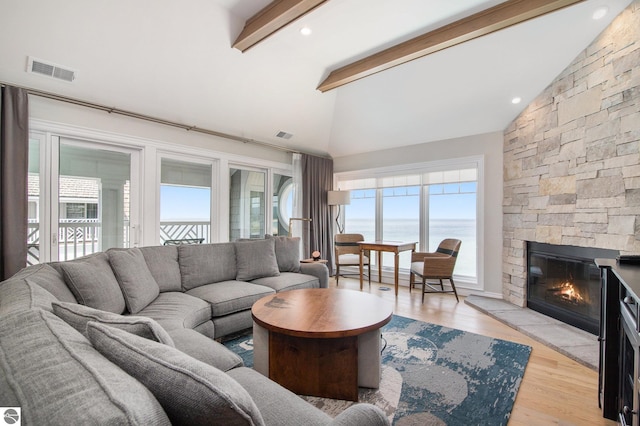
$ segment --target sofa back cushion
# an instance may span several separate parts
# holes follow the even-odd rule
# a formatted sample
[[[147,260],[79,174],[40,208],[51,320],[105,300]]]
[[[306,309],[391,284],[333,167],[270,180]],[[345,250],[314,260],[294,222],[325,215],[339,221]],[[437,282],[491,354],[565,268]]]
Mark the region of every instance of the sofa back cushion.
[[[63,276],[61,270],[56,269],[49,264],[36,264],[23,269],[13,276],[12,278],[19,278],[27,280],[43,288],[53,295],[54,295],[56,299],[66,302],[77,302],[74,296],[66,284]]]
[[[275,253],[279,270],[281,272],[300,272],[300,238],[298,237],[276,236],[266,235],[266,239],[275,239]]]
[[[53,295],[38,285],[33,283],[29,278],[24,279],[13,277],[1,283],[0,284],[0,317],[36,308],[52,311],[52,303],[58,301]]]
[[[123,313],[126,307],[124,297],[110,265],[108,260],[108,256],[105,252],[100,252],[95,254],[73,260],[58,263],[63,272],[65,281],[79,303],[98,309],[116,313]]]
[[[86,338],[52,313],[37,308],[12,315],[0,317],[0,394],[0,401],[21,407],[23,424],[43,425],[48,424],[93,424],[170,425],[169,421],[161,406],[148,389],[108,360],[92,347]]]
[[[149,269],[159,287],[160,292],[178,291],[182,291],[182,284],[180,270],[180,266],[178,260],[178,246],[151,246],[140,248]]]
[[[215,244],[191,245],[178,245],[179,261],[182,280],[182,288],[186,291],[198,287],[202,285],[235,279],[237,272],[235,247],[233,243],[219,243]]]
[[[235,242],[236,250],[237,280],[242,281],[249,281],[257,278],[266,277],[278,276],[279,272],[278,265],[275,253],[275,239],[258,239],[249,241],[239,241]]]
[[[112,269],[122,291],[127,309],[131,314],[135,314],[151,303],[159,294],[159,287],[152,275],[147,265],[144,257],[140,249],[136,248],[128,249],[112,249],[107,252]]]
[[[141,381],[155,396],[162,405],[173,424],[208,425],[213,423],[227,425],[264,425],[261,414],[247,391],[234,380],[218,369],[195,359],[177,350],[102,324],[91,322],[87,325],[89,337],[94,347],[129,374]]]
[[[125,316],[95,309],[83,305],[61,302],[54,302],[52,305],[54,313],[86,337],[88,337],[86,329],[88,321],[93,321],[107,324],[111,326],[125,330],[133,334],[175,347],[173,340],[167,332],[154,320],[150,318],[139,316]]]

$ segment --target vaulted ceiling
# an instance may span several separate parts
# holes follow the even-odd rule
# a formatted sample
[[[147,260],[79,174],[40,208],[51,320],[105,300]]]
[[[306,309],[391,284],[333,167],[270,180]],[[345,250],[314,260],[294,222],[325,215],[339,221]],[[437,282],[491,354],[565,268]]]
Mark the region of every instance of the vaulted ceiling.
[[[336,157],[500,130],[504,129],[632,0],[596,0],[576,1],[418,0],[283,0],[279,6],[308,5],[310,11],[252,46],[241,46],[244,23],[266,18],[258,13],[272,3],[268,0],[137,0],[85,1],[3,0],[0,23],[0,81],[51,92],[302,151]],[[513,3],[517,7],[534,4],[557,5],[560,9],[471,40],[454,38],[454,46],[362,78],[340,80],[338,86],[324,85],[333,71],[358,61],[365,68],[377,59],[388,60],[381,52],[401,43],[417,50],[455,22],[468,22],[492,8],[503,8]],[[76,81],[68,83],[25,72],[25,63],[30,56],[77,70]],[[605,4],[610,11],[602,20],[592,20],[593,11]],[[281,130],[293,135],[289,140],[276,137]],[[299,33],[305,25],[313,31],[306,37]],[[523,99],[519,105],[510,103],[515,96]]]

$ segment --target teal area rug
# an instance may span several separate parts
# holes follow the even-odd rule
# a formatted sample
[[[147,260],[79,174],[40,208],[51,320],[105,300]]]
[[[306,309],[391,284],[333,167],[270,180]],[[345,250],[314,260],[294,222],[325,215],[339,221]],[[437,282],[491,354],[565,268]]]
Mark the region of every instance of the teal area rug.
[[[398,426],[413,425],[506,425],[508,421],[532,348],[524,345],[418,321],[395,315],[389,324],[383,327],[382,377],[380,389],[360,389],[360,402],[367,402],[377,405],[385,411],[393,424]],[[253,351],[251,335],[245,335],[223,343],[242,357],[248,367],[253,365]],[[332,416],[337,415],[354,402],[304,396],[306,400]]]

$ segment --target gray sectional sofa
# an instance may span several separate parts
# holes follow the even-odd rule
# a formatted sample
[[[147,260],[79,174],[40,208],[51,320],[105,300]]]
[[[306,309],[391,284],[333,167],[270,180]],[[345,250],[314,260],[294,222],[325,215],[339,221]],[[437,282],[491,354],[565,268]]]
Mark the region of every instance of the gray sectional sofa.
[[[242,359],[215,340],[252,326],[250,308],[255,301],[266,295],[297,288],[328,287],[328,271],[324,264],[300,264],[297,238],[274,237],[263,240],[213,244],[114,249],[69,261],[30,266],[0,284],[0,407],[21,407],[22,425],[66,424],[153,425],[159,424],[282,425],[386,425],[388,421],[380,409],[368,404],[355,404],[333,419],[291,392],[253,370],[243,366]]]

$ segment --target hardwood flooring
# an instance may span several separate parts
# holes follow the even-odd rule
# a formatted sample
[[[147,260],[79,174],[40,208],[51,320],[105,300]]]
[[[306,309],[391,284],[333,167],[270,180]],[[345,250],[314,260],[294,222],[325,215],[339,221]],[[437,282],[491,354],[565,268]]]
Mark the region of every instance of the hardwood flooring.
[[[395,314],[423,321],[528,345],[533,348],[512,412],[509,425],[616,425],[617,423],[603,418],[598,406],[597,385],[597,372],[588,368],[465,304],[462,296],[458,304],[452,294],[427,294],[423,305],[419,289],[413,289],[410,295],[408,287],[400,286],[398,298],[394,297],[393,285],[371,283],[371,288],[365,280],[363,290],[379,296],[391,302]],[[339,288],[359,290],[359,280],[341,277]],[[336,286],[333,276],[330,280],[330,286]],[[390,291],[380,291],[381,286],[390,288]]]

